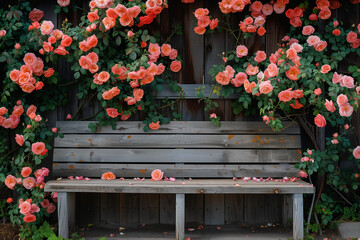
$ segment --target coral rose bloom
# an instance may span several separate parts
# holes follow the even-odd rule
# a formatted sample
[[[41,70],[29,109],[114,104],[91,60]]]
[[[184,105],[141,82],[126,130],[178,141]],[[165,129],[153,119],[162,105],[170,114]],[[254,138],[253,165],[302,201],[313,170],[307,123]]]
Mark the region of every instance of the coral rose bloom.
[[[102,174],[101,179],[106,180],[112,180],[116,178],[116,176],[111,172],[107,172]]]
[[[293,99],[294,95],[292,91],[288,90],[283,90],[285,91],[281,91],[278,96],[279,100],[284,102],[288,102]]]
[[[325,74],[329,72],[331,69],[330,65],[326,64],[322,66],[321,69],[321,73]]]
[[[257,51],[256,54],[256,58],[255,56],[254,60],[259,63],[265,60],[266,58],[266,53],[263,51]]]
[[[160,127],[159,121],[155,122],[157,123],[151,122],[153,123],[149,124],[150,129],[154,130],[158,130]]]
[[[40,155],[46,150],[45,145],[43,142],[35,142],[37,143],[33,143],[32,146],[32,152],[37,155]]]
[[[318,114],[317,115],[314,119],[314,122],[316,126],[321,127],[325,127],[326,125],[326,121],[325,119],[322,115]]]
[[[356,159],[360,159],[360,146],[357,146],[353,151],[353,155]]]
[[[164,173],[165,172],[163,172],[159,169],[155,169],[157,170],[152,171],[151,176],[152,178],[150,179],[154,181],[158,181],[162,180]]]
[[[180,71],[182,66],[181,67],[181,62],[179,61],[172,61],[171,65],[170,66],[171,71],[175,72],[179,72]]]
[[[14,189],[14,187],[16,184],[16,178],[12,175],[8,175],[5,180],[5,185],[10,189]]]
[[[24,137],[22,135],[16,134],[15,141],[16,139],[17,145],[18,143],[21,147],[24,143]]]
[[[320,42],[321,41],[319,37],[314,35],[310,36],[309,36],[307,40],[307,42],[309,46],[313,46]]]
[[[172,53],[171,52],[172,49],[170,44],[163,44],[161,47],[161,52],[164,56],[168,56]]]
[[[29,176],[31,174],[32,170],[30,167],[23,167],[21,172],[21,176],[25,178]]]
[[[298,76],[301,72],[299,68],[295,66],[291,66],[289,70],[287,72],[286,70],[286,75],[289,79],[294,81],[298,80]]]
[[[229,78],[228,74],[227,74],[224,72],[219,72],[216,76],[216,80],[219,84],[224,85],[228,85],[231,79]]]
[[[111,118],[115,118],[119,116],[117,115],[121,115],[118,113],[118,110],[114,108],[107,108],[106,111],[109,117],[110,116]]]
[[[99,73],[97,80],[99,80],[99,81],[104,83],[108,81],[110,77],[110,74],[108,72],[104,71],[103,71]]]
[[[336,109],[332,100],[330,101],[326,99],[325,102],[325,106],[328,111],[333,112],[336,110]]]
[[[36,216],[32,214],[28,214],[26,215],[25,215],[23,219],[25,223],[26,222],[32,222],[36,221]]]
[[[306,25],[308,26],[304,26],[302,32],[303,35],[309,35],[313,34],[315,30],[314,27],[310,26],[312,25]]]

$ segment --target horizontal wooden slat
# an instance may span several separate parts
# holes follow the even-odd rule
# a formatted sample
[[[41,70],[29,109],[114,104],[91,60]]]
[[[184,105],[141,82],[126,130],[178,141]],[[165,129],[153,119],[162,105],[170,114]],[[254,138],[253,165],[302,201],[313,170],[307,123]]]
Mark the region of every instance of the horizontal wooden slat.
[[[209,121],[173,121],[169,124],[161,125],[160,129],[155,131],[150,130],[150,131],[146,133],[143,131],[144,123],[137,121],[126,121],[124,122],[118,122],[116,130],[113,130],[111,126],[105,126],[98,130],[97,133],[124,134],[258,134],[275,134],[271,128],[262,122],[236,121],[223,121],[220,128],[214,125]],[[90,121],[58,121],[57,125],[62,133],[66,134],[68,133],[72,134],[79,133],[91,133],[91,131],[88,127]],[[290,122],[283,122],[285,129],[280,134],[300,134],[300,130],[297,124]]]
[[[286,163],[296,163],[301,156],[301,150],[268,150],[246,149],[233,150],[213,149],[84,149],[62,148],[56,148],[54,151],[54,162],[88,162],[131,163],[138,162],[143,163],[147,162],[148,163],[164,163],[168,162],[173,163],[240,163]]]
[[[206,193],[219,194],[240,193],[263,194],[275,194],[275,192],[279,194],[304,193],[313,193],[315,188],[306,182],[300,181],[297,183],[288,183],[272,182],[272,184],[265,184],[261,182],[251,183],[229,180],[224,180],[218,183],[207,182],[207,180],[195,181],[178,181],[174,182],[164,181],[155,182],[150,180],[141,181],[129,180],[100,180],[80,181],[63,179],[65,180],[53,181],[48,182],[45,187],[45,191],[50,192],[94,192],[117,193],[176,193],[199,194]]]
[[[183,91],[185,100],[186,99],[199,99],[196,89],[200,89],[204,88],[202,93],[204,97],[209,97],[212,99],[220,99],[220,98],[217,94],[213,93],[210,95],[211,91],[213,90],[212,85],[208,84],[179,84]],[[167,84],[163,84],[162,86],[162,90],[157,94],[156,98],[159,99],[164,99],[166,98],[171,99],[175,99],[179,98],[180,93],[171,91]],[[223,99],[239,99],[241,95],[233,93]]]
[[[119,177],[151,177],[151,172],[155,169],[161,169],[167,177],[198,178],[227,178],[251,176],[252,177],[290,177],[298,175],[299,169],[297,169],[291,164],[271,164],[251,165],[247,164],[237,165],[222,165],[216,164],[212,165],[206,164],[160,164],[156,163],[152,164],[90,164],[84,163],[80,164],[62,163],[53,163],[53,175],[57,177],[78,176],[95,177],[99,178],[101,174],[110,171]]]
[[[262,148],[301,148],[301,140],[299,135],[215,135],[152,135],[146,134],[142,135],[98,134],[68,134],[63,138],[55,138],[55,147],[97,148],[240,148],[245,149]]]

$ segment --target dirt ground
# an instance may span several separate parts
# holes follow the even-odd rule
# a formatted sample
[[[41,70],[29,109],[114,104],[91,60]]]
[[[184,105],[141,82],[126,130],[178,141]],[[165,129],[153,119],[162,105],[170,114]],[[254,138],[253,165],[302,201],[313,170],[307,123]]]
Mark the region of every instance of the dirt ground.
[[[16,227],[14,227],[10,224],[0,224],[0,240],[9,240],[18,239],[18,228]]]

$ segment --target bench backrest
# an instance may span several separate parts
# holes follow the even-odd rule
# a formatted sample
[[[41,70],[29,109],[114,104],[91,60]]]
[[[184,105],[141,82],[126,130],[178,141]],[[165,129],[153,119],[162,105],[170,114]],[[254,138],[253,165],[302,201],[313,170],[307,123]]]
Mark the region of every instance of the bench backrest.
[[[150,177],[152,170],[161,169],[167,177],[188,178],[203,178],[256,177],[274,177],[295,176],[299,171],[293,167],[301,156],[301,142],[299,126],[292,124],[279,134],[275,134],[270,127],[266,126],[263,122],[234,121],[222,122],[222,126],[218,128],[207,121],[186,121],[172,122],[155,131],[144,132],[142,122],[119,122],[115,131],[110,127],[104,127],[93,134],[88,127],[89,122],[76,122],[66,121],[64,122],[57,122],[60,132],[64,133],[64,138],[56,138],[54,146],[53,172],[55,176],[65,177],[69,176],[100,177],[103,172],[111,171],[118,177]]]

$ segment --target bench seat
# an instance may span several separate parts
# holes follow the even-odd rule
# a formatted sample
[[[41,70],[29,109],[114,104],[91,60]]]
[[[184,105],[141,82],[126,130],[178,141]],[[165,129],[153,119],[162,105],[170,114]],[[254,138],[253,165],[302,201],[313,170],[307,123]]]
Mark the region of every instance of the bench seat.
[[[92,133],[88,127],[90,122],[67,122],[57,122],[57,126],[64,135],[64,138],[56,138],[54,143],[53,166],[53,177],[60,177],[60,180],[53,180],[46,183],[45,192],[58,192],[59,235],[65,238],[69,236],[69,222],[74,222],[75,216],[75,192],[94,193],[129,193],[152,194],[176,194],[175,210],[176,240],[183,240],[185,236],[185,194],[282,194],[284,199],[292,195],[293,229],[294,240],[303,239],[303,194],[314,194],[314,187],[308,183],[300,180],[294,182],[288,181],[284,182],[272,180],[259,182],[251,180],[245,182],[240,178],[247,177],[270,177],[274,179],[281,179],[285,177],[297,177],[299,170],[295,166],[301,157],[301,136],[299,127],[291,122],[284,123],[284,131],[275,134],[270,127],[261,122],[244,122],[224,121],[219,129],[208,121],[192,121],[172,122],[155,131],[143,132],[144,123],[138,122],[119,122],[116,127],[107,126]],[[161,169],[166,177],[175,177],[176,181],[150,181],[151,172],[156,169]],[[103,180],[99,179],[102,174],[109,171],[113,172],[118,178],[114,180]],[[70,176],[81,176],[93,178],[89,181],[66,179]],[[145,178],[145,181],[137,180],[138,177]],[[121,181],[120,177],[127,179]]]
[[[87,192],[110,193],[164,193],[175,194],[179,193],[190,194],[208,193],[209,194],[241,194],[245,193],[258,194],[296,194],[294,193],[308,194],[314,192],[314,187],[308,183],[301,180],[294,182],[289,181],[285,182],[267,181],[258,182],[251,180],[246,182],[241,180],[223,179],[194,179],[190,181],[188,180],[176,180],[175,182],[167,181],[154,181],[147,179],[143,181],[139,180],[131,180],[127,179],[123,180],[107,180],[93,179],[89,181],[81,180],[76,180],[62,179],[50,181],[46,184],[45,189],[46,192]]]

